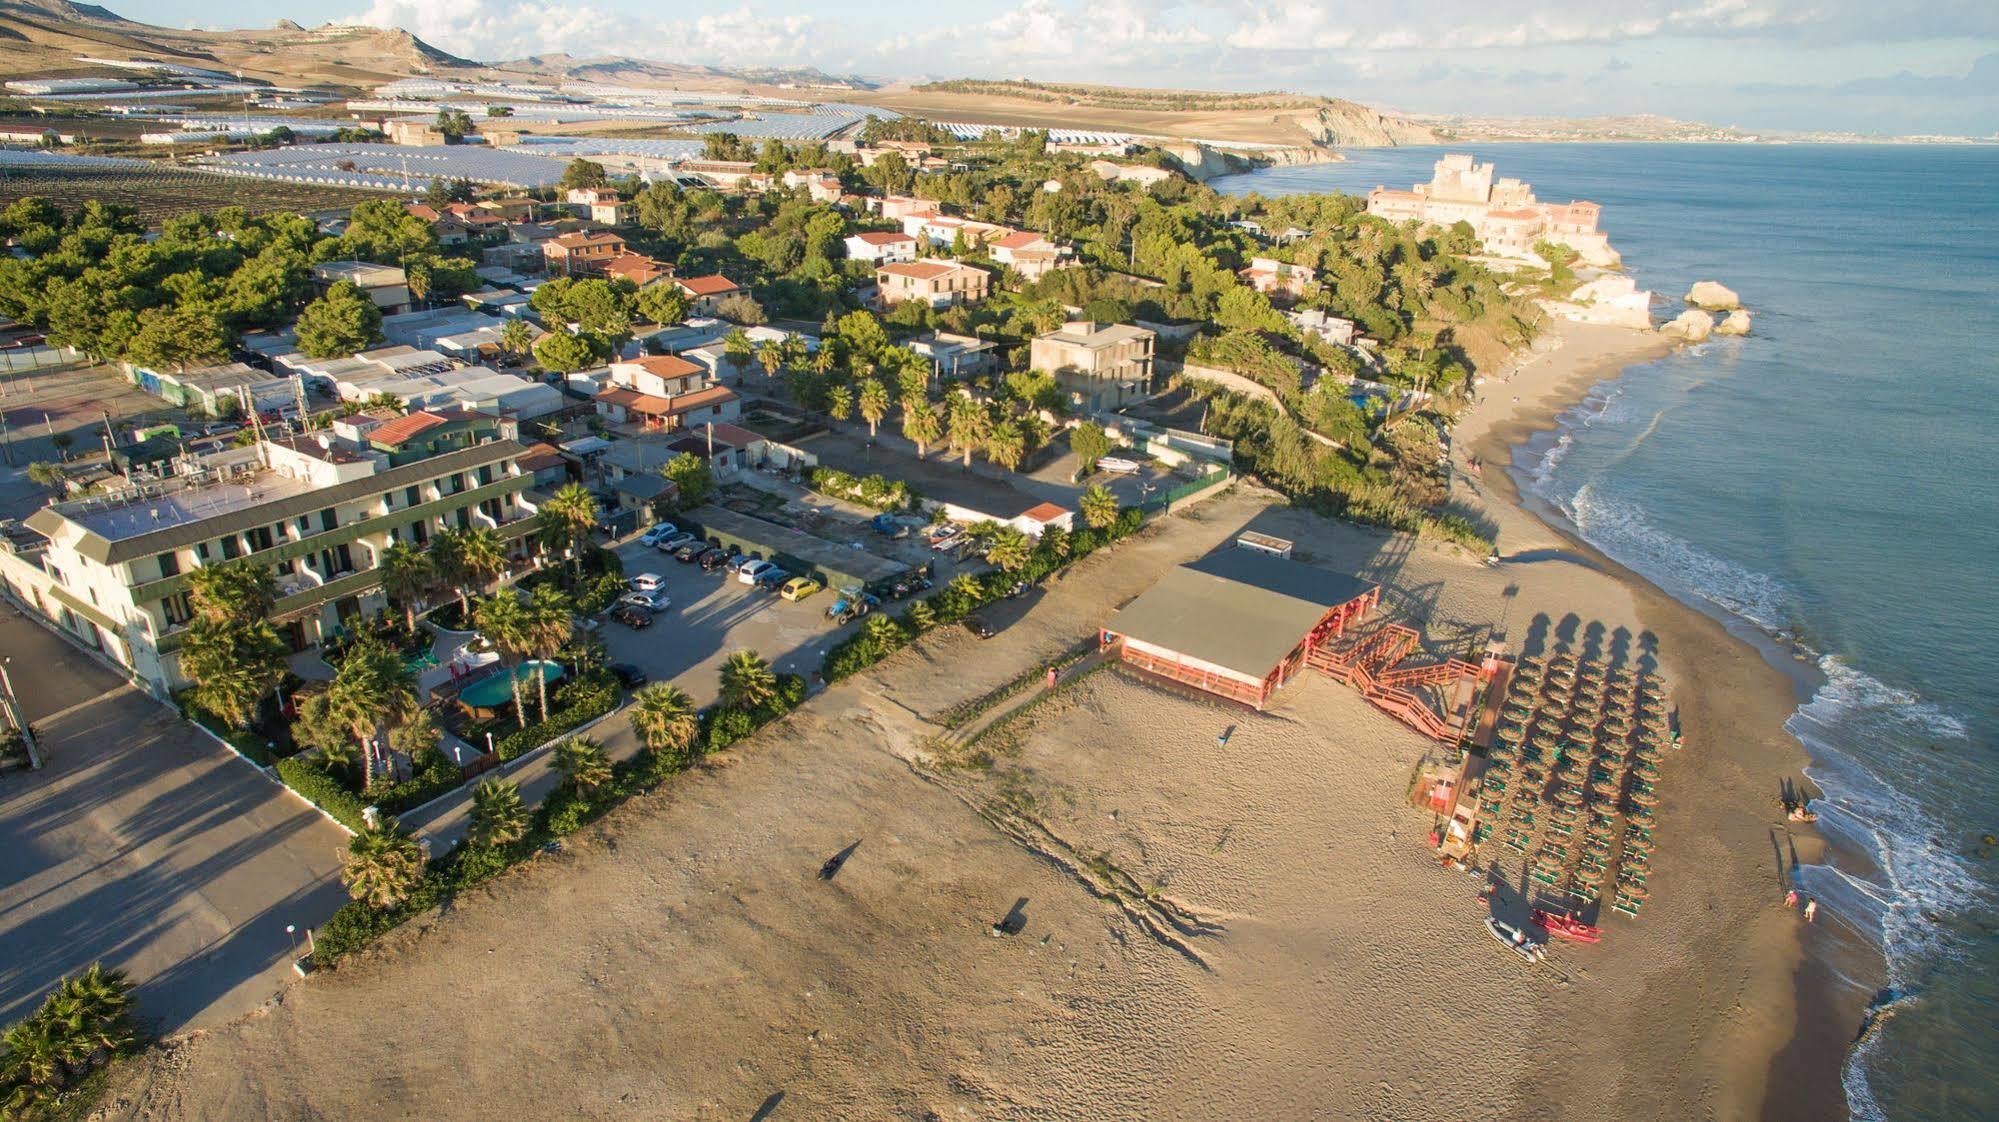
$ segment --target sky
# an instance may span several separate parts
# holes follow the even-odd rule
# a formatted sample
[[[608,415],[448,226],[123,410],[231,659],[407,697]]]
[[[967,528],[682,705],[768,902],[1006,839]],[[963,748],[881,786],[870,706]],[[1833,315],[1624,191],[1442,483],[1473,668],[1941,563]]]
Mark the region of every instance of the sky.
[[[1878,0],[1411,0],[1396,4],[1342,0],[871,0],[836,4],[769,0],[278,0],[108,0],[126,18],[190,27],[260,26],[284,17],[309,26],[328,21],[401,27],[450,52],[488,62],[536,53],[617,54],[710,65],[802,65],[883,79],[987,77],[1249,91],[1277,89],[1345,97],[1384,109],[1445,114],[1573,116],[1648,113],[1748,128],[1990,136],[1999,133],[1999,0],[1895,3]]]

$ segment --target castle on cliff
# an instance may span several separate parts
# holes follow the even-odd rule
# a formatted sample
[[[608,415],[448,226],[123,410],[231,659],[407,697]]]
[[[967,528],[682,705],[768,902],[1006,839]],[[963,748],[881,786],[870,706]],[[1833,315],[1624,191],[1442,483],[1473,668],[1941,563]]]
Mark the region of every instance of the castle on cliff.
[[[1538,202],[1529,185],[1513,177],[1495,179],[1495,165],[1477,162],[1470,154],[1447,154],[1436,163],[1432,180],[1406,192],[1378,186],[1368,195],[1367,213],[1395,222],[1414,220],[1428,225],[1448,226],[1462,220],[1471,225],[1488,255],[1519,260],[1537,260],[1533,247],[1544,241],[1575,248],[1583,263],[1603,267],[1616,266],[1621,259],[1598,228],[1600,206],[1583,200],[1560,204]]]

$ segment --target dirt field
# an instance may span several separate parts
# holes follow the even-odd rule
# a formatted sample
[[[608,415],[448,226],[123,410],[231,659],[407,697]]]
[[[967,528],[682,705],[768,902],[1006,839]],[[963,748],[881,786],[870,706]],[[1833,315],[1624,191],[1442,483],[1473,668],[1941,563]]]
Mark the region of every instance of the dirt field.
[[[922,768],[939,727],[924,721],[1074,644],[1163,572],[1250,527],[1294,538],[1314,562],[1391,582],[1391,605],[1453,642],[1497,626],[1517,642],[1577,634],[1591,622],[1642,634],[1651,622],[1617,578],[1567,554],[1531,520],[1507,523],[1501,541],[1520,560],[1497,567],[1288,510],[1238,489],[1075,566],[991,641],[952,628],[826,694],[710,767],[625,808],[554,855],[499,881],[235,1026],[176,1043],[121,1072],[107,1118],[417,1117],[904,1118],[1056,1119],[1528,1117],[1553,1107],[1583,1116],[1732,1117],[1768,1068],[1764,1031],[1788,1013],[1788,972],[1760,970],[1751,935],[1786,919],[1763,894],[1770,852],[1756,847],[1769,811],[1707,715],[1687,721],[1695,750],[1668,762],[1653,905],[1601,948],[1558,949],[1551,964],[1531,971],[1489,941],[1469,877],[1437,870],[1422,839],[1433,820],[1402,802],[1411,765],[1428,743],[1323,679],[1302,678],[1262,717],[1101,672],[1006,728],[991,770]],[[1669,679],[1713,653],[1672,631],[1664,656]],[[832,882],[814,879],[821,862],[855,846]],[[1011,939],[988,930],[1009,913],[1022,921]]]

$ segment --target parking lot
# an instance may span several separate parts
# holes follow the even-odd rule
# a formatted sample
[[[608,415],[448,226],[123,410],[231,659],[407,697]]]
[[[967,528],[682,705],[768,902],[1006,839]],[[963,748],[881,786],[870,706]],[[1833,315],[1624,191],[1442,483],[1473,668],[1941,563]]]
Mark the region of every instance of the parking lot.
[[[797,602],[787,602],[774,593],[742,584],[725,570],[705,572],[634,540],[616,549],[628,578],[651,572],[664,578],[672,606],[656,614],[651,625],[638,631],[609,618],[599,624],[613,661],[632,664],[645,672],[651,681],[671,681],[687,691],[697,705],[713,703],[719,692],[719,668],[729,654],[742,648],[756,651],[780,671],[809,677],[820,665],[827,650],[860,624],[858,620],[839,627],[825,616],[835,594],[825,589]]]

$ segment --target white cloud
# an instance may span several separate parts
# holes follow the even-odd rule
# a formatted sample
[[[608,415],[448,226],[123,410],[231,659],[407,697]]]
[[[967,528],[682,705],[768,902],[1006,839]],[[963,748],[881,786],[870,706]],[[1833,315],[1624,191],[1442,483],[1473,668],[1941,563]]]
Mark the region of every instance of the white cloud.
[[[608,8],[557,0],[377,0],[353,21],[381,27],[400,27],[446,51],[482,61],[498,61],[536,54],[620,55],[693,63],[738,64],[797,64],[809,61],[815,20],[809,15],[764,16],[748,5],[710,12],[689,20],[654,20]]]

